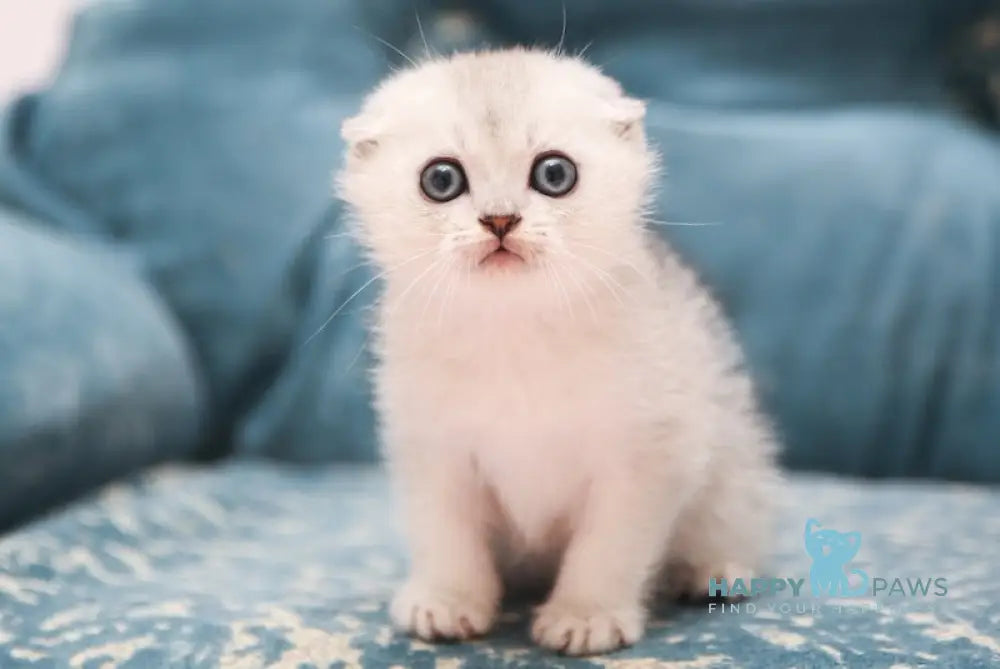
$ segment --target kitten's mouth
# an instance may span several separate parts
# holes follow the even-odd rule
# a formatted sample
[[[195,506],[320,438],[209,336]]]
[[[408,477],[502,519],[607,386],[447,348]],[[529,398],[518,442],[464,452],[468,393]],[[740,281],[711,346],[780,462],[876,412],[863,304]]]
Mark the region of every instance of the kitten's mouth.
[[[478,264],[480,267],[503,268],[519,265],[524,263],[525,259],[520,255],[508,247],[503,245],[499,245],[481,258]]]

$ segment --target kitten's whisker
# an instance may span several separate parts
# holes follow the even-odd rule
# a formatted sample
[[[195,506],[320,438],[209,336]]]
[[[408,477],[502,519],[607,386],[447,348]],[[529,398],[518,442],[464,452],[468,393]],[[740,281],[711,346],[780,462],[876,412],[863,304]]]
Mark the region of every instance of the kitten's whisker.
[[[426,321],[427,310],[437,294],[442,281],[449,273],[451,263],[443,258],[438,271],[436,280],[431,289],[426,295],[419,320],[421,328]]]
[[[340,378],[346,378],[362,355],[367,348],[369,342],[367,337],[363,337],[361,342],[347,367],[343,371]],[[368,311],[374,310],[375,306],[369,306]]]
[[[307,345],[326,328],[333,319],[352,301],[366,289],[378,280],[384,277],[406,265],[415,261],[427,255],[431,252],[428,251],[411,257],[407,260],[376,274],[367,281],[353,293],[339,306],[335,310],[313,334],[309,336],[303,344],[303,347]]]
[[[351,371],[353,367],[361,357],[367,347],[368,343],[368,339],[366,337],[362,342],[354,356],[348,366],[344,371],[344,377]]]
[[[599,322],[599,318],[591,298],[594,294],[592,289],[583,278],[582,278],[571,264],[565,263],[561,267],[567,270],[569,276],[579,289],[595,322]]]
[[[341,273],[338,278],[342,278],[346,276],[352,272],[363,267],[372,265],[372,260],[364,260],[348,268]]]
[[[346,238],[351,239],[362,249],[366,250],[371,247],[389,241],[397,241],[399,236],[391,235],[374,235],[366,233],[349,232],[330,233],[322,237],[327,240],[333,240]],[[441,239],[448,237],[450,233],[428,232],[421,234],[424,235],[434,237]],[[436,249],[436,245],[435,246],[423,247],[420,251],[432,251]],[[369,259],[364,263],[372,263]]]
[[[437,258],[419,273],[403,291],[399,296],[395,298],[394,302],[386,305],[389,312],[394,313],[402,304],[406,297],[418,283],[442,262],[443,258]]]
[[[345,231],[344,232],[332,233],[324,235],[324,239],[328,239],[349,238],[356,238],[353,232]]]
[[[562,302],[570,314],[575,323],[577,318],[567,291],[564,284],[559,276],[558,271],[551,261],[545,260],[542,263],[547,275],[551,276],[553,282],[558,288],[561,294]]]
[[[419,34],[424,47],[424,52],[425,58],[430,59],[432,58],[432,52],[427,41],[417,7],[414,7],[414,11]]]
[[[577,58],[582,59],[586,53],[589,48],[594,44],[594,40],[590,40],[576,55]]]
[[[723,225],[723,222],[693,222],[671,221],[662,221],[654,219],[644,219],[643,222],[648,225],[668,227],[670,226],[687,227],[707,227]]]
[[[555,286],[556,285],[556,281],[550,267],[550,262],[546,260],[542,260],[541,266],[547,277],[550,282]],[[567,306],[563,302],[562,306]]]
[[[342,279],[354,271],[364,267],[368,267],[373,269],[377,269],[377,265],[375,261],[369,258],[367,258],[349,267],[337,275],[337,279]],[[418,250],[423,255],[419,256],[422,257],[434,251],[434,247]]]
[[[605,70],[608,66],[618,60],[622,56],[619,54],[607,60],[602,63],[598,64],[598,68],[601,70]]]
[[[578,261],[582,263],[588,268],[601,280],[623,308],[627,306],[622,299],[621,294],[626,297],[632,299],[628,292],[620,282],[614,278],[614,276],[580,256],[565,250],[563,252]]]
[[[352,239],[358,244],[364,246],[366,242],[390,240],[398,239],[398,237],[393,235],[375,235],[365,232],[344,231],[340,232],[327,234],[322,237],[325,239],[338,239],[347,238]],[[428,236],[443,237],[447,236],[447,233],[442,233],[428,232],[424,234]]]
[[[365,30],[358,25],[351,26],[360,32],[361,32],[376,40],[383,45],[387,47],[402,57],[414,67],[418,66],[417,62],[403,51],[388,41],[376,35]]]
[[[465,274],[466,288],[467,290],[471,289],[471,281],[473,262],[472,258],[468,258],[465,267]]]
[[[567,10],[565,0],[563,0],[561,4],[562,18],[562,25],[560,38],[555,51],[556,55],[561,55],[563,51],[563,48],[566,35],[567,23]]]
[[[454,271],[448,272],[449,278],[444,290],[444,292],[438,306],[438,311],[437,326],[440,331],[444,318],[445,306],[449,303],[454,290],[455,284],[458,278],[458,272]],[[454,269],[454,265],[452,262],[452,269]]]
[[[475,246],[480,244],[484,241],[480,238],[475,238],[455,243],[451,246],[449,250],[453,252]]]
[[[641,271],[631,262],[619,255],[612,253],[601,247],[576,241],[574,244],[586,248],[602,253],[609,257],[622,263],[622,265],[634,271],[636,275],[652,285],[656,283]]]
[[[449,283],[445,298],[449,311],[454,301],[460,279],[460,275],[458,272],[454,272],[451,280]],[[467,260],[465,264],[465,271],[464,273],[467,277],[470,272],[471,260]],[[442,321],[445,310],[443,306],[439,313],[439,328]]]
[[[465,286],[466,290],[471,290],[472,284],[472,272],[474,261],[473,257],[468,257],[466,262],[465,269]]]

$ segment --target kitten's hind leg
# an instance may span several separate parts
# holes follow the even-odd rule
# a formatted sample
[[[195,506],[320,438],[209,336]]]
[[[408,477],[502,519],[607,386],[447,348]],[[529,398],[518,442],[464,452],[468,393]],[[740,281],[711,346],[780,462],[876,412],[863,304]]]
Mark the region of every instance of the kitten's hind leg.
[[[724,580],[730,589],[738,578],[749,588],[754,574],[753,569],[740,563],[721,563],[709,562],[699,565],[693,565],[686,562],[673,561],[663,567],[656,588],[655,597],[678,602],[694,604],[715,601],[737,601],[743,598],[742,594],[731,595],[728,590],[723,595],[720,589],[710,587],[713,580],[718,584]]]
[[[670,545],[669,556],[658,586],[658,592],[674,599],[701,601],[720,597],[718,589],[710,592],[711,580],[725,580],[730,587],[738,577],[749,588],[753,577],[761,572],[762,562],[772,547],[770,534],[772,498],[779,489],[777,475],[768,467],[761,467],[755,471],[753,467],[741,472],[738,467],[731,478],[713,472],[710,485],[700,491],[678,520]]]

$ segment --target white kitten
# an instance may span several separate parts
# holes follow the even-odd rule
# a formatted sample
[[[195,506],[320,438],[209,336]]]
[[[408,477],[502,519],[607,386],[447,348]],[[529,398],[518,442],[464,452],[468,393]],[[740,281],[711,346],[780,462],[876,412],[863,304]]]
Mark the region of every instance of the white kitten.
[[[643,137],[644,104],[624,96],[619,85],[581,61],[537,51],[511,50],[439,59],[393,75],[368,97],[360,114],[342,125],[348,152],[339,190],[360,221],[357,234],[386,279],[378,320],[377,400],[389,465],[403,500],[413,571],[390,609],[396,625],[424,639],[465,638],[486,632],[495,619],[504,581],[530,575],[555,578],[549,598],[537,611],[531,634],[540,645],[572,654],[602,652],[637,641],[643,632],[646,600],[665,571],[675,590],[704,595],[710,577],[749,576],[768,540],[769,497],[776,484],[772,436],[757,412],[750,382],[717,308],[693,276],[643,225],[642,214],[657,158]]]

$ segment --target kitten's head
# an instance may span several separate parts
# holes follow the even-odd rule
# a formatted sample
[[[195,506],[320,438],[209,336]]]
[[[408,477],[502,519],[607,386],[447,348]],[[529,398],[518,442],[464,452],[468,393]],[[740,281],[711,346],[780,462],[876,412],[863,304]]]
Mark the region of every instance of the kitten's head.
[[[602,286],[601,274],[630,261],[643,245],[645,232],[639,219],[656,159],[646,143],[643,128],[644,104],[624,95],[619,85],[580,60],[520,49],[461,55],[435,60],[393,75],[368,96],[359,115],[344,121],[342,132],[348,146],[345,167],[338,180],[340,194],[352,208],[359,222],[358,236],[389,280],[413,281],[423,272],[425,283],[441,282],[440,274],[459,273],[466,290],[523,289],[535,292],[558,285],[561,292]]]

